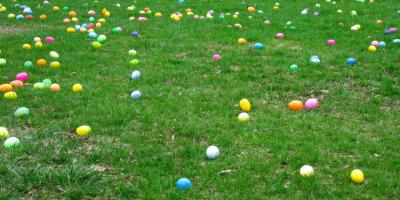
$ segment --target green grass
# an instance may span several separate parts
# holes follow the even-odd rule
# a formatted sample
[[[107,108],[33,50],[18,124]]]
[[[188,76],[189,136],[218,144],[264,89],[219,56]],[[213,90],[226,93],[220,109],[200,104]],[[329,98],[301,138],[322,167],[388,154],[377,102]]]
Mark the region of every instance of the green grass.
[[[188,0],[183,4],[168,0],[119,1],[121,8],[116,7],[113,1],[83,1],[53,0],[51,6],[39,5],[38,1],[17,1],[32,6],[35,20],[7,20],[8,13],[20,14],[10,1],[2,2],[8,11],[0,13],[0,56],[7,59],[7,65],[0,68],[0,84],[14,80],[16,74],[25,70],[22,64],[29,59],[33,62],[42,57],[50,61],[48,53],[53,50],[60,54],[61,69],[56,70],[34,67],[25,88],[17,90],[19,98],[13,102],[0,98],[0,124],[21,140],[21,147],[11,150],[0,147],[0,195],[2,199],[32,198],[37,199],[226,199],[397,199],[400,191],[400,147],[399,142],[400,70],[400,46],[392,43],[400,34],[382,35],[386,28],[399,27],[398,0],[377,1],[373,4],[338,0],[336,5],[320,1],[282,0],[279,11],[273,11],[274,1],[256,0],[249,2],[226,0]],[[67,33],[62,20],[67,17],[62,11],[64,5],[76,11],[81,23],[86,22],[88,9],[96,9],[98,19],[103,7],[108,8],[112,15],[97,33],[109,37],[100,50],[90,48],[90,40],[85,33]],[[305,100],[313,96],[324,98],[316,110],[296,112],[288,110],[287,105],[293,99]],[[185,15],[180,23],[172,21],[168,15],[191,7],[195,14],[204,15],[211,9],[216,12],[214,19],[195,20]],[[21,45],[32,42],[34,37],[54,36],[57,41],[42,48],[24,52]],[[236,117],[240,112],[238,104],[243,97],[252,102],[251,121],[239,124]],[[63,89],[58,93],[34,90],[32,85],[47,78],[60,84]],[[151,15],[146,23],[132,22],[127,19],[131,16],[139,17],[138,10],[150,7],[154,13],[160,11],[164,17],[158,18]],[[362,169],[367,181],[360,186],[349,181],[349,171],[356,168]],[[32,115],[29,121],[14,118],[13,113],[20,106],[30,107]],[[175,183],[181,176],[192,180],[193,188],[189,191],[177,191]],[[221,156],[213,161],[205,159],[205,149],[213,144],[220,148]],[[313,165],[316,175],[309,179],[301,178],[298,172],[303,164]],[[89,137],[79,137],[72,134],[77,127],[85,124],[90,125],[93,131]],[[367,49],[372,40],[386,41],[387,46],[371,54]],[[219,13],[240,11],[240,17],[236,20],[228,16],[223,20],[218,19]],[[265,14],[251,14],[253,19],[248,19],[247,5],[254,5]],[[132,90],[140,90],[144,96],[136,102],[129,97]],[[84,84],[84,93],[72,93],[71,88],[74,83]],[[130,81],[130,73],[137,69],[143,73],[139,80]],[[267,48],[260,50],[251,49],[251,43],[262,42]],[[319,55],[322,62],[316,65],[309,62],[311,55]],[[353,66],[345,65],[348,57],[355,57],[359,63]],[[130,66],[128,62],[135,57],[141,60],[140,66]],[[249,44],[242,46],[236,44],[239,37],[247,38]],[[296,73],[290,72],[289,67],[294,62],[301,68]],[[362,30],[354,32],[349,30],[353,24],[362,24]],[[332,37],[338,44],[331,48],[324,43]],[[297,26],[297,30],[285,29],[287,20]],[[279,41],[273,37],[278,32],[285,33],[285,39]],[[223,60],[216,62],[211,60],[212,54],[220,54]],[[128,49],[137,49],[138,56],[128,56]],[[130,36],[130,31],[137,31],[142,35],[136,39]],[[139,9],[128,13],[126,7],[133,4]],[[44,23],[38,19],[40,14],[46,14],[49,18]],[[120,26],[124,30],[120,33],[111,33],[111,29]],[[300,11],[310,7],[309,15],[301,16]],[[227,27],[240,22],[242,29]],[[54,4],[62,8],[57,12],[51,10]],[[349,14],[354,8],[359,15],[353,17]],[[376,19],[384,20],[383,26],[376,25]],[[314,11],[320,11],[321,17],[311,16]],[[270,26],[262,22],[267,18],[273,22]],[[231,173],[219,174],[222,170],[232,170]],[[337,8],[344,10],[342,15],[336,13]],[[318,1],[322,8],[314,8]],[[342,21],[345,27],[337,26]]]

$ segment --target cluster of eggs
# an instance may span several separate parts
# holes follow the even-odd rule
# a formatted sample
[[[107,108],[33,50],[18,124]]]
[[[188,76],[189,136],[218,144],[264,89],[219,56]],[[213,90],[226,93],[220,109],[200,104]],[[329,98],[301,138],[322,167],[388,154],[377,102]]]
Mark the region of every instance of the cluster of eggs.
[[[288,106],[290,110],[298,111],[303,110],[303,108],[309,109],[313,109],[318,107],[319,103],[318,99],[314,98],[311,98],[307,100],[303,106],[303,102],[299,100],[294,100],[289,103]]]

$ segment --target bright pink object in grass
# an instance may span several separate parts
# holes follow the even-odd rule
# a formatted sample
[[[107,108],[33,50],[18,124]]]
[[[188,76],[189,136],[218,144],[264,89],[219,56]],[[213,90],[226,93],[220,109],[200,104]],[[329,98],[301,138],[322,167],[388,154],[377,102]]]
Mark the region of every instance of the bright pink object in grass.
[[[318,99],[314,98],[310,98],[312,99],[308,99],[305,104],[305,108],[308,109],[313,109],[317,107],[319,102],[318,103]]]
[[[220,60],[221,58],[221,56],[217,54],[215,55],[213,55],[212,59],[216,61]]]
[[[28,80],[29,76],[28,73],[24,72],[20,73],[16,75],[16,80],[23,81],[24,81]]]
[[[327,44],[330,46],[332,46],[336,44],[335,40],[331,39],[327,41]]]

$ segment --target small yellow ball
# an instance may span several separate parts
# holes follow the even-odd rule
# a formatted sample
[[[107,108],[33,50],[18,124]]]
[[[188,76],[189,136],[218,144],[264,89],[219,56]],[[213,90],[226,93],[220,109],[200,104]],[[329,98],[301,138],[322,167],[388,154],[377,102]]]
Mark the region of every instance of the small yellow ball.
[[[0,127],[0,139],[5,139],[10,137],[9,133],[7,129],[3,127]]]

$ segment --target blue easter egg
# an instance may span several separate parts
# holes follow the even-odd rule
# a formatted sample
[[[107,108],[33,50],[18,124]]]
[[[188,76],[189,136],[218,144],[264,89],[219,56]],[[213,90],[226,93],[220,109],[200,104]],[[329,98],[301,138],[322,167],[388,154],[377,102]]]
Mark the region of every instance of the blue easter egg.
[[[179,0],[178,3],[182,4],[183,2],[184,4],[184,0]]]
[[[133,91],[131,94],[131,98],[135,100],[139,99],[141,96],[141,92],[136,90],[137,91]]]
[[[90,32],[89,34],[89,38],[92,39],[96,39],[97,38],[97,34],[94,32]]]
[[[383,48],[384,47],[386,46],[386,43],[382,41],[380,42],[379,42],[378,46]]]
[[[182,178],[178,180],[176,184],[176,186],[178,189],[179,190],[188,190],[190,189],[192,185],[190,180],[186,178]]]
[[[384,34],[390,34],[393,33],[389,30],[386,30],[385,29]]]
[[[30,114],[30,112],[28,108],[26,107],[20,107],[15,111],[14,116],[18,118],[28,118]]]
[[[347,60],[347,64],[352,65],[357,64],[357,62],[355,58],[348,58]]]
[[[138,79],[139,78],[141,74],[139,70],[138,72],[137,70],[133,72],[131,76],[131,79],[134,80]]]
[[[256,49],[260,49],[264,48],[264,45],[262,43],[258,43],[258,42],[254,44],[254,48]]]
[[[139,35],[139,33],[137,32],[131,32],[131,36],[134,37],[138,37]]]

